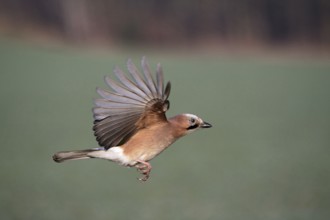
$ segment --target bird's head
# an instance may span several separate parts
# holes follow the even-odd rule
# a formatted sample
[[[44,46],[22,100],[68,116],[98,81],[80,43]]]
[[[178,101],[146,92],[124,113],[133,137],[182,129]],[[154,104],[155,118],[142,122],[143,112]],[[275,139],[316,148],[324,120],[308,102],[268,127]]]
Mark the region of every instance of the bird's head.
[[[195,115],[186,113],[187,114],[182,114],[175,116],[174,117],[170,119],[170,122],[179,130],[181,134],[180,136],[183,136],[201,128],[208,128],[212,127],[212,125],[202,120],[202,119]]]

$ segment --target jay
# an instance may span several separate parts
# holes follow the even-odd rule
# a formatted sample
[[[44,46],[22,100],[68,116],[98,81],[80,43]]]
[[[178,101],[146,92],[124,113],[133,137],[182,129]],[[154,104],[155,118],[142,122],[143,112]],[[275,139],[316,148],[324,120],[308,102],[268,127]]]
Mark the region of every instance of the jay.
[[[97,93],[102,97],[95,100],[95,107],[93,108],[94,124],[93,129],[98,143],[101,147],[84,150],[68,151],[62,151],[54,154],[53,159],[56,162],[62,162],[70,160],[96,158],[109,160],[128,167],[135,167],[142,174],[141,181],[145,181],[149,178],[151,167],[149,161],[161,153],[178,139],[201,128],[209,128],[213,126],[195,115],[186,113],[177,115],[168,119],[165,114],[171,105],[168,100],[171,88],[170,82],[164,83],[163,71],[159,63],[157,66],[156,77],[152,76],[149,64],[144,56],[141,61],[142,71],[142,75],[129,58],[127,65],[129,76],[116,66],[114,73],[119,81],[115,81],[108,77],[105,77],[106,84],[111,87],[112,91],[97,88]]]

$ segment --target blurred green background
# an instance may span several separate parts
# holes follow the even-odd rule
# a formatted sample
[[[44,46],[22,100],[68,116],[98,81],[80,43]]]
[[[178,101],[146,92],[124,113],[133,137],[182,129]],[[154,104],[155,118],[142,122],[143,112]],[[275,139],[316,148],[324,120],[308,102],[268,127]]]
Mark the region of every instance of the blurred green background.
[[[312,1],[303,1],[296,10],[307,12],[283,16],[283,10],[289,12],[296,8],[281,1],[266,0],[266,6],[260,3],[236,10],[236,4],[229,1],[208,1],[211,5],[181,3],[154,1],[138,4],[131,1],[98,1],[91,10],[87,1],[59,1],[62,9],[72,9],[73,15],[57,13],[59,5],[55,1],[21,0],[12,1],[2,0],[0,4],[0,134],[1,153],[0,168],[0,219],[74,219],[85,220],[126,219],[163,220],[208,219],[245,220],[306,219],[329,220],[330,214],[330,69],[327,26],[330,22],[326,13],[326,1],[318,0],[313,7],[309,7]],[[106,75],[113,76],[112,69],[117,65],[124,70],[127,58],[131,58],[138,66],[143,55],[147,56],[154,71],[158,62],[162,64],[166,80],[172,82],[171,105],[168,116],[184,113],[196,114],[212,124],[213,128],[199,131],[178,141],[152,162],[153,168],[149,181],[143,184],[136,179],[139,175],[136,170],[122,167],[110,162],[99,160],[74,161],[61,164],[53,163],[51,156],[58,151],[90,148],[97,146],[92,130],[93,119],[91,110],[96,87],[107,88],[102,78]],[[269,27],[253,35],[248,34],[259,28],[251,21],[260,21],[260,15],[265,15],[262,27]],[[108,10],[119,14],[126,10],[127,19],[114,20]],[[97,20],[87,11],[97,12],[98,7],[104,9]],[[212,25],[226,28],[220,35],[214,34]],[[299,16],[305,18],[296,27],[294,22]],[[241,13],[250,18],[237,22]],[[169,14],[173,8],[180,12],[173,16]],[[113,24],[98,23],[110,19]],[[247,27],[241,32],[236,31],[242,27]],[[260,12],[251,17],[255,10]],[[286,23],[291,25],[283,29]]]
[[[135,179],[139,176],[135,169],[128,169],[109,162],[96,160],[79,161],[57,164],[50,158],[55,151],[86,148],[98,146],[92,134],[92,98],[96,97],[95,86],[104,87],[103,76],[110,74],[115,64],[125,69],[126,57],[131,56],[137,65],[140,61],[140,54],[123,52],[114,54],[96,54],[73,50],[53,50],[0,41],[0,70],[1,120],[0,135],[2,157],[0,161],[1,184],[0,219],[327,219],[330,215],[330,176],[330,116],[330,86],[330,63],[311,60],[275,60],[244,58],[226,58],[214,55],[210,56],[176,55],[149,53],[149,61],[154,70],[157,62],[161,61],[167,79],[172,81],[171,108],[167,115],[189,112],[197,114],[214,125],[212,129],[199,131],[179,141],[152,162],[154,168],[149,182],[142,183]]]

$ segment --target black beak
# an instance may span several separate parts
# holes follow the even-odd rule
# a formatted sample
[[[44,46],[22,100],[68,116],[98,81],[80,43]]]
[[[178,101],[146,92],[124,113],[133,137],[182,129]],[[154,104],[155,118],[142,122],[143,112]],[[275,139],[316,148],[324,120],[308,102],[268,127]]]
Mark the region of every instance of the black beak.
[[[203,122],[200,127],[203,128],[210,128],[213,126],[209,123],[205,122]]]

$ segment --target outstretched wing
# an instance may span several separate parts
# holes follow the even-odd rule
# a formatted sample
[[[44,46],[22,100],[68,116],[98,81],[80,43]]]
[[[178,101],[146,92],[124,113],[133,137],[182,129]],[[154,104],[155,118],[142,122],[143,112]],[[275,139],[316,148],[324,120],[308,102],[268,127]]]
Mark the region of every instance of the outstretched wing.
[[[119,83],[105,76],[105,82],[114,91],[109,91],[98,88],[97,92],[103,98],[95,99],[95,107],[93,108],[94,122],[93,130],[99,145],[105,147],[106,149],[124,144],[127,140],[139,130],[157,123],[167,121],[165,113],[169,108],[169,103],[168,98],[170,93],[171,85],[169,81],[164,88],[164,79],[161,66],[158,63],[156,74],[156,80],[152,75],[147,60],[143,56],[141,63],[143,74],[140,74],[138,70],[129,58],[127,65],[130,77],[126,76],[122,70],[117,67],[113,70],[119,81]]]

